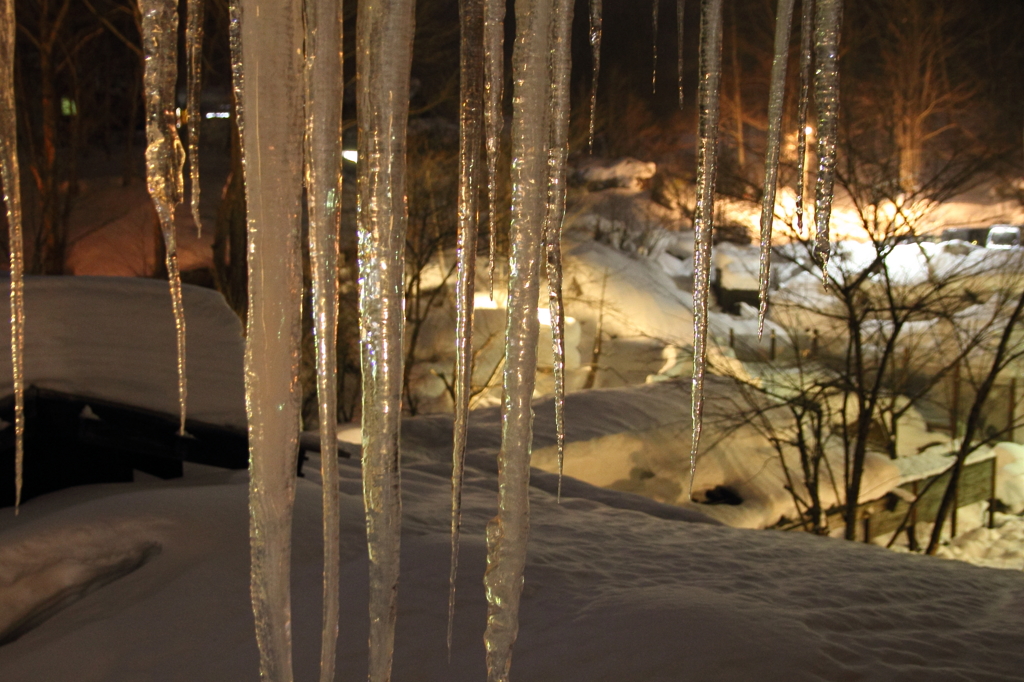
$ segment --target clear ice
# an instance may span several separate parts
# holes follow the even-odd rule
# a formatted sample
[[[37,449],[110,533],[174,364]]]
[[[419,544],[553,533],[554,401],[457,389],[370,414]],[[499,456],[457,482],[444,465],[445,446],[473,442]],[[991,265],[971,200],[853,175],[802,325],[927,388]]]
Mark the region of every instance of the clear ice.
[[[324,555],[322,632],[320,682],[333,682],[335,678],[336,650],[339,626],[340,499],[337,451],[337,344],[339,238],[341,199],[341,160],[343,80],[342,4],[336,0],[305,0],[305,175],[309,222],[308,237],[312,291],[321,459]]]
[[[201,85],[203,36],[205,7],[205,0],[188,0],[186,25],[187,93],[186,116],[188,132],[188,161],[190,176],[190,196],[191,212],[198,234],[201,235],[201,224],[199,208],[200,196],[199,169],[199,141],[202,118],[200,102]]]
[[[4,0],[0,28],[0,180],[2,180],[9,232],[10,267],[11,349],[13,376],[15,428],[15,513],[19,512],[23,480],[24,454],[24,382],[23,371],[24,349],[24,325],[25,319],[23,277],[24,271],[24,258],[19,165],[17,146],[17,124],[14,76],[16,27],[14,0]]]
[[[487,169],[489,245],[488,270],[490,297],[494,298],[494,280],[498,227],[498,167],[500,152],[500,139],[504,121],[502,109],[504,71],[504,23],[506,8],[506,0],[483,0],[484,10],[484,79],[485,107],[484,111]]]
[[[451,655],[461,520],[461,503],[473,363],[472,344],[474,290],[482,164],[484,157],[484,0],[460,0],[460,138],[459,161],[456,305],[456,354],[454,384],[454,401],[453,464],[451,498],[451,548],[447,634],[448,655]]]
[[[571,0],[556,0],[552,33],[551,58],[551,110],[553,117],[550,127],[548,202],[545,230],[546,266],[549,297],[549,313],[551,328],[554,383],[554,400],[558,470],[557,500],[561,499],[562,478],[564,459],[565,347],[565,320],[562,289],[561,237],[565,207],[565,167],[568,154],[568,130],[570,103],[569,80],[571,72],[571,35],[573,8]]]
[[[800,91],[798,99],[798,112],[797,117],[798,133],[797,156],[797,179],[795,213],[797,234],[803,235],[805,206],[804,202],[805,188],[807,137],[807,123],[810,94],[811,73],[813,61],[813,20],[815,8],[814,0],[802,0],[801,13],[800,78]]]
[[[691,445],[689,495],[691,499],[697,452],[701,433],[707,348],[708,313],[715,186],[721,76],[722,26],[723,0],[704,0],[701,12],[699,82],[698,94],[699,110],[696,204],[694,217],[695,235],[694,266],[694,340],[692,386],[692,440]]]
[[[518,633],[519,602],[522,590],[529,528],[529,470],[532,433],[532,395],[535,383],[538,329],[539,266],[543,255],[543,234],[547,209],[550,109],[550,67],[551,27],[555,18],[552,0],[516,0],[516,37],[513,58],[512,203],[510,271],[506,344],[506,362],[503,373],[502,439],[498,459],[498,515],[487,524],[487,565],[484,580],[488,609],[484,639],[488,682],[508,681],[512,649]]]
[[[590,97],[588,150],[592,155],[595,131],[597,95],[600,70],[600,62],[602,31],[602,0],[590,0],[589,9],[589,37],[592,54],[592,72]]]
[[[685,0],[677,0],[676,5],[677,35],[677,72],[679,108],[682,109],[684,102],[684,28]]]
[[[769,99],[768,124],[760,231],[759,310],[758,317],[758,337],[762,335],[767,305],[773,224],[778,172],[784,98],[794,0],[778,0],[774,48]]]
[[[827,266],[830,248],[829,227],[835,178],[836,154],[836,141],[839,112],[839,89],[838,52],[843,10],[842,0],[817,0],[815,22],[816,70],[814,86],[816,107],[818,113],[817,152],[819,165],[815,193],[815,213],[816,231],[814,252],[822,267],[823,283],[828,284]]]
[[[359,293],[362,379],[362,452],[363,490],[366,515],[370,581],[369,681],[384,682],[391,677],[398,587],[401,516],[399,447],[403,352],[405,239],[407,222],[405,163],[410,73],[415,10],[415,0],[359,0],[356,43],[357,74],[358,160],[358,211]]]
[[[177,120],[175,112],[175,98],[177,74],[177,30],[178,24],[177,3],[173,0],[140,0],[143,51],[145,56],[144,83],[147,118],[147,147],[145,153],[148,190],[154,202],[165,244],[166,260],[177,342],[177,363],[180,421],[180,433],[185,434],[187,396],[186,373],[185,323],[180,276],[177,260],[174,209],[182,201],[184,151],[177,133]]]
[[[300,318],[302,301],[301,210],[303,183],[303,23],[300,3],[241,0],[231,7],[232,62],[242,144],[247,210],[249,292],[245,357],[246,401],[249,425],[251,590],[259,649],[261,679],[276,682],[292,681],[290,578],[291,539],[301,394],[298,378],[301,333]]]

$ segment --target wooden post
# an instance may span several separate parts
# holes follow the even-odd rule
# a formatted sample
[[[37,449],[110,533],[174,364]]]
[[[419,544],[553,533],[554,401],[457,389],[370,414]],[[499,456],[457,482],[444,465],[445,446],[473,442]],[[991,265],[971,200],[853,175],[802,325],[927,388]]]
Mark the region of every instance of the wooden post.
[[[729,347],[734,350],[735,347],[735,338],[734,329],[730,327],[729,332]]]
[[[919,495],[918,480],[912,481],[912,489],[915,499],[915,503],[911,509],[910,520],[908,531],[908,548],[912,551],[916,551],[919,549],[917,541],[916,530],[918,515],[917,511],[918,505],[916,501]]]
[[[863,518],[862,524],[863,522],[864,542],[867,543],[871,543],[871,518],[870,514],[866,514]]]
[[[993,457],[991,460],[991,468],[990,489],[988,529],[994,528],[994,520],[996,496],[996,490],[998,466],[997,457]]]
[[[770,332],[770,349],[769,353],[771,362],[776,359],[776,332],[774,328]]]

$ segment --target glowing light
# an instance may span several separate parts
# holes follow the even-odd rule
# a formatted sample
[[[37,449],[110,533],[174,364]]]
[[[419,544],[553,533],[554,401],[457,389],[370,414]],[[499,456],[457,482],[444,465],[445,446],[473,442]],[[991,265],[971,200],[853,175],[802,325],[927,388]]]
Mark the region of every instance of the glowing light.
[[[496,309],[499,307],[496,301],[491,299],[488,294],[480,293],[475,293],[473,303],[474,309]]]
[[[204,115],[206,119],[226,119],[230,118],[230,112],[208,112]]]
[[[813,135],[814,131],[813,127],[809,126],[805,126],[805,133],[808,135]]]
[[[344,160],[354,163],[358,161],[358,152],[355,150],[342,150],[342,156]]]

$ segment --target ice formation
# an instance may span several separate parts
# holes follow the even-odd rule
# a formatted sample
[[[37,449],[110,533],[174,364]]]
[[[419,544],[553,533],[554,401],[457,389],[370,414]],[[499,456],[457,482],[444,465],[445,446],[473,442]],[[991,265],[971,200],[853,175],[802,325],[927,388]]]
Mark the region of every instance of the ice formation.
[[[187,98],[186,115],[188,134],[188,160],[190,179],[190,200],[191,212],[197,231],[201,236],[201,224],[199,208],[200,196],[199,169],[199,140],[202,117],[200,103],[204,17],[205,13],[205,0],[187,0],[186,41]]]
[[[565,343],[565,316],[562,291],[562,270],[561,237],[565,206],[566,159],[568,155],[569,83],[571,68],[571,34],[573,7],[571,1],[556,0],[554,18],[552,26],[551,67],[551,111],[554,118],[550,124],[548,196],[548,205],[544,231],[551,331],[554,380],[554,403],[559,472],[558,500],[561,496],[561,478],[564,461]]]
[[[811,72],[813,61],[812,41],[813,37],[813,20],[815,8],[815,0],[801,0],[800,84],[797,119],[798,133],[797,156],[797,176],[795,210],[797,234],[803,235],[805,206],[804,200],[805,190],[807,140],[807,122],[810,94]]]
[[[491,300],[494,296],[494,276],[497,245],[498,215],[498,164],[500,152],[500,138],[504,120],[502,110],[504,71],[504,22],[506,7],[506,0],[484,0],[484,78],[485,108],[484,113],[487,166],[489,245],[488,274]]]
[[[595,130],[598,81],[600,73],[600,61],[602,30],[602,0],[590,0],[589,9],[589,37],[592,53],[592,71],[590,96],[588,150],[593,154],[593,147]]]
[[[298,381],[301,332],[300,317],[302,298],[301,218],[304,115],[303,111],[302,12],[298,2],[269,3],[258,0],[241,0],[232,7],[232,57],[246,187],[249,291],[245,361],[246,403],[249,424],[251,588],[262,679],[289,682],[292,678],[290,576],[292,522],[301,392]]]
[[[362,428],[363,485],[370,567],[369,680],[379,682],[390,679],[397,608],[401,514],[399,455],[403,347],[405,236],[407,223],[405,156],[415,4],[414,0],[360,0],[356,42],[357,78],[357,112],[359,132],[358,204],[359,299],[363,393]]]
[[[461,516],[461,501],[473,366],[472,345],[475,269],[479,223],[479,195],[484,146],[484,0],[461,0],[460,6],[460,130],[457,245],[456,320],[456,355],[454,383],[454,413],[452,492],[451,545],[447,636],[446,640],[449,653],[451,653]]]
[[[822,266],[823,280],[827,285],[827,265],[830,247],[829,226],[835,178],[836,152],[836,138],[838,129],[839,97],[838,47],[843,8],[842,0],[817,0],[815,22],[816,68],[814,88],[816,106],[818,114],[817,152],[819,165],[815,193],[815,219],[816,225],[815,254]]]
[[[488,681],[499,682],[508,679],[512,648],[518,633],[519,600],[522,592],[529,524],[529,502],[530,450],[532,435],[532,395],[534,387],[539,323],[537,316],[539,274],[547,203],[550,108],[550,29],[558,16],[551,0],[519,0],[516,4],[516,40],[513,55],[513,79],[516,85],[513,98],[512,163],[512,208],[508,316],[506,330],[506,361],[503,373],[503,406],[502,437],[498,463],[499,505],[498,516],[487,524],[487,567],[484,578],[488,607],[485,641]]]
[[[698,170],[694,222],[695,236],[694,259],[694,289],[693,302],[694,322],[692,392],[692,436],[690,460],[690,498],[702,423],[704,380],[707,356],[708,318],[715,179],[716,175],[722,40],[722,0],[704,0],[701,13],[700,55],[698,99],[699,113]]]
[[[14,79],[15,41],[16,30],[14,0],[4,0],[0,28],[0,178],[2,182],[9,229],[10,270],[11,350],[14,402],[15,432],[15,511],[20,508],[24,458],[24,386],[23,371],[24,349],[24,258],[20,187],[20,174],[17,147],[17,123]]]
[[[762,335],[767,305],[772,236],[779,160],[783,109],[793,8],[794,0],[778,0],[769,104],[762,206],[760,222],[760,252],[758,336]]]
[[[341,189],[341,161],[343,78],[343,17],[341,4],[335,0],[307,0],[305,4],[305,176],[309,223],[308,231],[316,362],[322,485],[324,558],[323,590],[324,594],[320,682],[334,682],[338,633],[340,576],[340,518],[337,444],[337,340],[339,240]]]

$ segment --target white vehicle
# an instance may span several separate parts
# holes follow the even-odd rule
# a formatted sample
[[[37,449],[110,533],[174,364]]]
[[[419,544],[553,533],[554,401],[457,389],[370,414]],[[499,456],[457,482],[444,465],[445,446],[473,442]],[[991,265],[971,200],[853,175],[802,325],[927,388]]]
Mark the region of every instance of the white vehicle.
[[[1000,249],[1019,248],[1021,245],[1021,227],[1012,225],[993,225],[989,230],[985,246],[991,248]]]

